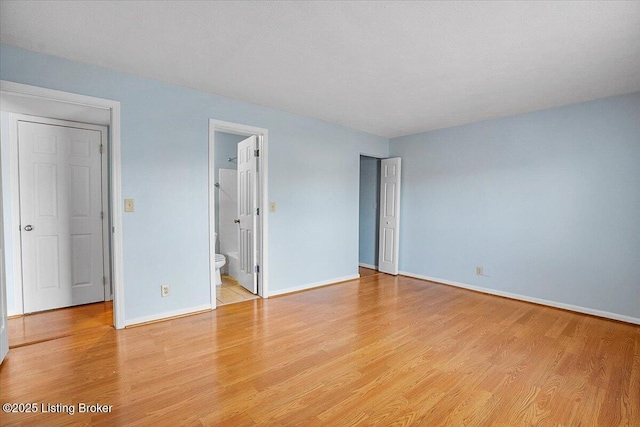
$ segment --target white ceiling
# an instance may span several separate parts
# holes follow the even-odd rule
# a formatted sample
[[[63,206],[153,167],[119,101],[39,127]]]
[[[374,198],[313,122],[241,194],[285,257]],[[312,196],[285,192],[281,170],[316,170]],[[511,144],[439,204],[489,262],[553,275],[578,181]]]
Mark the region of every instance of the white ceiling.
[[[500,117],[640,90],[640,2],[544,2],[540,1],[522,2],[292,2],[48,1],[2,1],[0,8],[0,39],[2,43],[176,84],[316,118],[387,137],[392,137]]]

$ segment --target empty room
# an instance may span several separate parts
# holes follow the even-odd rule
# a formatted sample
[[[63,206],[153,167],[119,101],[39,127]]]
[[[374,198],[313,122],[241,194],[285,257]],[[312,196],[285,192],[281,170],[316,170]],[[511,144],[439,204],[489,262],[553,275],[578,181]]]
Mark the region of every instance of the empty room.
[[[22,1],[0,0],[0,426],[180,426],[372,426],[640,426],[640,1]]]

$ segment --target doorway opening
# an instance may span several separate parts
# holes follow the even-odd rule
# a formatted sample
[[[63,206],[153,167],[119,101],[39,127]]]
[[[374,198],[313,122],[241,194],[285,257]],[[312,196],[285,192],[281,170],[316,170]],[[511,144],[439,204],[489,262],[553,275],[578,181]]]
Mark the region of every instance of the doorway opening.
[[[359,272],[361,276],[371,275],[376,273],[378,269],[379,245],[380,192],[380,181],[381,159],[364,155],[360,155],[360,162],[359,212]]]
[[[370,275],[380,272],[398,276],[399,268],[400,195],[401,191],[401,158],[386,158],[382,159],[365,155],[360,155],[360,187],[359,194],[360,200],[359,209],[359,271],[361,275]]]
[[[267,255],[266,210],[267,148],[267,130],[235,123],[210,120],[209,143],[210,211],[211,297],[213,307],[268,296],[267,272],[268,268]]]
[[[91,320],[84,323],[102,326],[121,328],[125,327],[122,273],[122,249],[120,163],[120,102],[2,81],[2,162],[3,208],[7,306],[13,323],[43,323],[51,326],[39,331],[36,338],[21,337],[26,340],[43,341],[52,334],[61,336],[72,334],[63,326],[85,321],[84,313],[90,313]],[[40,181],[35,185],[19,173],[30,165],[42,173],[33,173]],[[20,148],[30,145],[33,153],[44,158],[30,159],[26,150],[21,156]],[[31,291],[58,293],[55,297],[48,294],[34,297]],[[72,154],[55,158],[59,148]],[[63,219],[56,224],[45,221],[58,216]],[[51,227],[60,229],[59,237],[54,239]],[[23,217],[26,211],[36,212],[35,218]],[[103,301],[91,311],[86,304]],[[60,330],[54,331],[53,320],[59,319]],[[23,204],[30,199],[37,208]],[[30,142],[24,139],[31,134],[35,135]],[[31,312],[42,312],[31,316],[24,315]],[[60,182],[53,185],[56,174]],[[35,236],[40,231],[44,232],[43,236]],[[74,193],[68,198],[64,192]],[[53,244],[56,239],[63,243]],[[30,221],[46,220],[40,223]]]

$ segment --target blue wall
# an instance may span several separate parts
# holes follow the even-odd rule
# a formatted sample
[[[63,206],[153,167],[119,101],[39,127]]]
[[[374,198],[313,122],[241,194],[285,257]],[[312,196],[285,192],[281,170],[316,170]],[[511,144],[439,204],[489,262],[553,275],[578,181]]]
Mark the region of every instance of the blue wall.
[[[125,313],[127,321],[208,304],[210,299],[208,245],[208,124],[210,118],[266,128],[269,132],[269,200],[277,202],[278,211],[269,215],[270,291],[276,291],[357,274],[358,255],[358,220],[359,154],[364,152],[382,156],[388,155],[388,140],[383,138],[305,117],[222,97],[0,44],[0,79],[120,101],[122,109],[122,197],[136,199],[136,212],[123,214]],[[161,298],[158,287],[164,283],[171,284],[171,298]]]
[[[406,272],[640,318],[640,93],[632,94],[389,140],[321,121],[0,44],[0,79],[121,101],[122,107],[122,151],[123,197],[136,199],[136,212],[123,214],[125,310],[127,320],[200,306],[209,302],[207,150],[209,118],[269,128],[269,200],[277,202],[278,212],[269,214],[270,288],[274,292],[357,274],[359,243],[359,169],[361,153],[384,157],[390,155],[403,157],[400,269]],[[161,298],[158,288],[163,282],[172,285],[171,298]],[[474,275],[478,264],[491,269],[491,277]]]
[[[400,271],[640,318],[640,93],[626,95],[398,138],[390,140],[390,155],[403,158]],[[475,276],[475,266],[490,267],[491,277]]]
[[[378,266],[378,255],[377,251],[379,235],[379,215],[380,175],[380,159],[366,156],[361,156],[360,161],[360,211],[359,234],[360,238],[359,243],[359,262],[371,266]]]

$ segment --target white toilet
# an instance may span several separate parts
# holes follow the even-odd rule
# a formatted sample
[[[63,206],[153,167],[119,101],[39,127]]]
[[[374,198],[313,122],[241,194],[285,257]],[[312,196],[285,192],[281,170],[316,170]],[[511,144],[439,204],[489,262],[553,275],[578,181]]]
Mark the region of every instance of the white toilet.
[[[214,256],[215,268],[215,275],[214,282],[215,280],[215,285],[218,286],[222,284],[221,275],[220,269],[225,265],[226,265],[226,258],[224,255],[220,254],[215,254]],[[217,233],[215,233],[214,248],[217,240]]]

